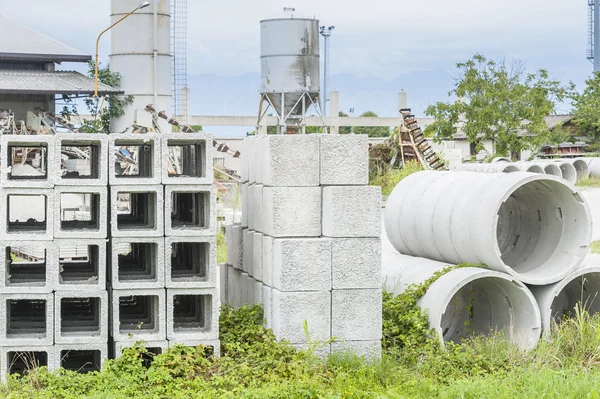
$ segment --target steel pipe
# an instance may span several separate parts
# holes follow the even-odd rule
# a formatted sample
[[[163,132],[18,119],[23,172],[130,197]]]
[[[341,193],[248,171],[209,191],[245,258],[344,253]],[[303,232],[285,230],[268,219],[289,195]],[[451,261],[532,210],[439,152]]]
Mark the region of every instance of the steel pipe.
[[[454,264],[466,263],[483,264],[494,270],[508,273],[523,282],[536,285],[552,284],[567,276],[579,266],[588,251],[592,232],[590,211],[585,201],[579,193],[562,179],[552,176],[520,172],[492,174],[463,172],[446,172],[425,171],[412,174],[399,183],[388,198],[385,211],[385,227],[389,240],[397,251],[403,254],[422,257]]]

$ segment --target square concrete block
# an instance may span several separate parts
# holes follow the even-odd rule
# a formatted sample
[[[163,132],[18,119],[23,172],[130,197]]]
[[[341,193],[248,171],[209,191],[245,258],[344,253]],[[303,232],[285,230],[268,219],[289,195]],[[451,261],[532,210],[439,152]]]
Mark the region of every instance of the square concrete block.
[[[146,341],[161,341],[166,339],[166,327],[167,319],[166,315],[165,288],[160,289],[128,289],[124,290],[112,289],[112,295],[111,326],[112,332],[112,336],[115,341],[125,341],[134,343],[141,340]]]
[[[253,282],[254,285],[253,290],[254,297],[252,303],[255,305],[259,305],[263,304],[264,297],[263,299],[263,297],[262,282],[255,280]]]
[[[247,217],[248,227],[251,231],[255,229],[255,217],[256,213],[255,208],[255,200],[254,191],[256,184],[250,184],[247,189],[247,195],[246,199],[247,205],[246,212],[247,210]]]
[[[212,353],[212,356],[217,358],[221,356],[221,352],[220,349],[221,345],[219,339],[210,340],[196,339],[192,339],[190,340],[169,340],[169,348],[173,348],[179,345],[186,347],[200,347],[198,346],[206,347],[205,351],[209,357]]]
[[[17,188],[52,188],[54,185],[55,173],[53,158],[55,153],[55,140],[53,135],[2,135],[0,138],[0,161],[1,165],[0,172],[0,185],[4,188],[10,187]]]
[[[331,291],[299,292],[282,292],[273,288],[272,301],[272,330],[278,340],[284,339],[295,344],[302,344],[308,342],[304,330],[304,321],[307,321],[310,340],[325,341],[330,340],[331,317]]]
[[[377,340],[381,339],[382,333],[382,293],[381,289],[365,289],[363,290],[333,290],[331,294],[332,296],[331,313],[332,311],[331,335],[337,339],[343,341],[364,341]]]
[[[171,133],[162,135],[162,184],[192,184],[199,185],[212,184],[214,179],[213,172],[213,155],[212,151],[213,135],[206,133]]]
[[[263,192],[263,222],[264,234],[274,237],[316,237],[321,236],[321,205],[322,203],[320,187],[264,187]]]
[[[350,134],[336,135],[325,134],[319,135],[320,141],[320,185],[367,185],[369,181],[369,156],[368,135],[362,135]]]
[[[55,331],[55,343],[65,344],[86,343],[106,343],[108,340],[108,318],[109,316],[108,295],[107,291],[61,291],[55,293],[55,319],[54,323]]]
[[[284,186],[297,187],[315,187],[319,186],[319,135],[312,134],[310,135],[270,135],[266,137],[261,156],[263,168],[262,178],[264,186],[280,187]]]
[[[272,300],[273,302],[272,296],[273,292],[272,288],[263,284],[262,287],[263,309],[264,326],[269,329],[272,328],[272,305],[273,307]]]
[[[219,313],[220,305],[218,289],[167,289],[167,338],[169,341],[198,340],[214,340],[219,338]]]
[[[233,263],[232,262],[233,267],[237,269],[242,270],[243,260],[243,241],[244,233],[243,235],[244,230],[240,224],[235,224],[232,228],[232,234],[233,246],[234,250]]]
[[[263,283],[270,287],[273,287],[273,256],[274,238],[269,236],[263,235],[263,256],[262,279]]]
[[[109,134],[109,185],[151,185],[160,184],[162,179],[161,148],[161,139],[162,135],[153,133],[136,134],[130,133]]]
[[[252,249],[253,251],[252,272],[253,278],[258,281],[262,281],[263,275],[263,251],[262,247],[263,243],[263,234],[256,232],[253,235],[253,245]]]
[[[130,186],[111,186],[111,212],[110,217],[112,237],[137,237],[141,236],[150,237],[162,237],[164,234],[164,224],[163,220],[164,216],[163,185],[149,185],[145,186],[135,185]]]
[[[0,241],[0,293],[51,293],[54,289],[54,276],[58,274],[58,266],[54,242],[50,241],[24,242],[25,241]]]
[[[169,343],[166,339],[161,341],[142,341],[141,344],[149,353],[156,355],[164,353],[169,349]],[[113,347],[114,351],[115,358],[120,357],[123,353],[124,350],[133,346],[137,343],[129,341],[114,341]]]
[[[378,288],[382,287],[381,256],[381,242],[380,238],[337,238],[332,240],[332,289],[357,289]]]
[[[95,371],[100,371],[104,363],[108,358],[108,343],[77,343],[73,344],[55,344],[55,367],[78,372],[83,373]]]
[[[362,341],[337,341],[337,340],[331,343],[331,353],[341,355],[348,354],[352,354],[365,359],[365,360],[372,361],[380,359],[382,353],[381,340]]]
[[[78,186],[83,185],[106,186],[108,183],[108,165],[109,151],[108,146],[109,136],[105,134],[73,133],[59,133],[54,135],[55,143],[55,153],[52,161],[55,174],[54,180],[56,185],[67,186]]]
[[[253,277],[246,274],[242,274],[243,278],[242,279],[242,283],[243,287],[242,292],[242,306],[247,305],[254,305],[253,300],[254,302],[254,291],[255,287],[254,283],[255,281]]]
[[[55,248],[53,255],[53,260],[58,266],[57,272],[53,274],[54,280],[54,290],[59,291],[65,290],[69,291],[76,290],[104,290],[106,287],[106,282],[108,265],[107,252],[107,239],[83,239],[79,240],[61,239],[54,240]]]
[[[55,202],[53,189],[14,188],[5,188],[0,190],[0,206],[3,210],[0,214],[0,236],[6,240],[17,240],[25,242],[30,241],[53,240],[54,214],[52,206]]]
[[[326,238],[278,238],[273,240],[273,261],[272,265],[273,287],[281,291],[325,291],[331,289],[332,262],[331,240]]]
[[[47,367],[50,372],[55,371],[55,366],[54,345],[44,345],[40,346],[8,346],[0,347],[0,374],[3,383],[8,375],[17,374],[22,375],[31,369],[32,365],[39,367]]]
[[[240,295],[241,289],[240,285],[242,273],[239,269],[231,269],[228,275],[228,279],[227,304],[233,308],[237,308],[241,302],[241,299]]]
[[[165,237],[165,261],[166,279],[165,283],[167,288],[212,288],[217,287],[216,280],[217,276],[216,243],[216,238],[207,236],[205,237]]]
[[[380,237],[381,231],[381,188],[377,186],[332,186],[323,188],[323,235],[330,237]]]
[[[253,192],[253,202],[252,200],[253,208],[253,219],[254,227],[255,231],[259,232],[263,232],[263,217],[262,213],[263,207],[263,186],[259,184],[255,184]]]
[[[243,229],[243,254],[242,271],[248,273],[249,275],[253,275],[253,262],[254,252],[253,248],[254,242],[254,230]]]
[[[3,346],[21,346],[25,347],[29,346],[50,345],[54,344],[54,295],[51,293],[40,294],[26,293],[15,293],[13,294],[0,294],[0,340]]]
[[[249,184],[248,183],[244,183],[240,185],[240,190],[242,206],[241,224],[243,228],[247,228],[248,226],[248,218],[249,214],[248,205],[249,204],[248,191]]]
[[[107,186],[55,186],[54,192],[55,198],[53,206],[54,216],[54,238],[107,238],[107,219],[108,209]]]
[[[216,191],[214,186],[210,185],[200,185],[196,186],[184,185],[167,185],[165,188],[165,236],[215,236],[217,231],[216,222],[217,218],[216,207]]]
[[[219,283],[220,301],[222,305],[229,305],[228,298],[228,285],[229,279],[228,275],[233,268],[231,265],[225,264],[219,264],[220,272],[219,279]]]
[[[111,283],[113,288],[121,290],[147,288],[163,288],[165,284],[165,239],[161,237],[152,237],[132,238],[113,238],[111,241]]]

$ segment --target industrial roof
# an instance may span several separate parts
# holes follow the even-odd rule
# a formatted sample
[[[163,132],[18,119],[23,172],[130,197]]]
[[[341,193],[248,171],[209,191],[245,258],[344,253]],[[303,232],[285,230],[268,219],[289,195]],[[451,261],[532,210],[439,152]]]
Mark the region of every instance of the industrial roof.
[[[80,94],[82,95],[94,93],[94,80],[76,71],[56,71],[52,72],[44,71],[16,70],[0,70],[0,93],[25,94]],[[99,94],[122,94],[123,91],[113,88],[105,84],[99,83]]]
[[[8,19],[0,16],[0,60],[46,62],[88,62],[92,57],[55,40]]]

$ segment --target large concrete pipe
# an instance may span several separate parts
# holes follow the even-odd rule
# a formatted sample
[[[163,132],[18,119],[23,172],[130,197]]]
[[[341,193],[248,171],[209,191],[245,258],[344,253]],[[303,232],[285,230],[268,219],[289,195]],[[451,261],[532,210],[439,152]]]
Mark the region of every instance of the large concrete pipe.
[[[513,165],[518,166],[519,170],[526,172],[535,173],[545,174],[543,167],[535,163],[529,162],[518,162]]]
[[[577,175],[577,179],[585,179],[589,177],[590,173],[588,165],[586,161],[582,159],[563,159],[559,161],[563,162],[568,163],[573,165],[576,171]]]
[[[495,331],[501,333],[508,339],[523,349],[532,349],[539,340],[541,333],[540,313],[534,297],[526,286],[507,274],[482,268],[468,267],[453,270],[445,274],[432,284],[418,303],[422,310],[426,311],[430,326],[436,331],[441,342],[458,342],[463,338],[474,335],[486,336]],[[385,252],[383,252],[383,273],[384,289],[397,295],[403,292],[409,285],[422,283],[428,279],[436,272],[446,268],[447,264],[426,259]]]
[[[557,160],[556,163],[559,167],[561,171],[563,179],[567,180],[569,183],[574,184],[577,182],[577,178],[578,178],[577,172],[573,164],[561,160]]]
[[[550,333],[553,322],[560,324],[564,317],[575,316],[575,307],[580,306],[591,314],[594,314],[600,311],[600,267],[596,266],[592,267],[584,267],[574,272],[560,282],[554,284],[542,286],[532,286],[531,290],[535,297],[539,306],[542,319],[542,327],[546,336]]]
[[[548,162],[539,162],[532,161],[537,164],[543,168],[545,173],[549,175],[560,177],[562,178],[563,174],[560,168],[556,163]]]
[[[592,177],[596,178],[600,178],[600,158],[584,158],[581,160],[583,160],[587,163],[589,171],[589,176]]]
[[[396,250],[403,254],[423,257],[453,264],[466,263],[484,264],[494,270],[506,272],[526,283],[538,285],[552,284],[567,276],[578,267],[587,253],[592,233],[590,212],[586,202],[579,193],[562,179],[552,176],[520,172],[493,174],[462,172],[446,172],[425,171],[412,174],[399,183],[388,198],[385,211],[385,225],[388,238]]]
[[[491,162],[492,164],[502,162],[511,162],[513,161],[509,158],[505,157],[495,157]]]
[[[504,162],[500,162],[493,164],[482,164],[478,163],[468,164],[459,164],[451,166],[451,170],[456,171],[467,171],[483,173],[507,173],[518,172],[519,168],[513,164]]]

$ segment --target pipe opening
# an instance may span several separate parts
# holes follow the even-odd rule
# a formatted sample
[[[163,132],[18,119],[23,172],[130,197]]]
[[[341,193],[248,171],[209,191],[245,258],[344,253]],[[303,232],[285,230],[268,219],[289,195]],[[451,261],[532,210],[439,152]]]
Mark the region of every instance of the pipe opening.
[[[61,332],[62,336],[96,336],[100,334],[101,313],[99,297],[90,297],[84,298],[81,297],[77,298],[62,298],[60,303],[61,309]]]
[[[574,317],[576,315],[575,311],[576,307],[580,306],[591,315],[600,312],[600,272],[587,273],[579,276],[566,284],[562,290],[557,294],[551,305],[551,316],[558,325],[565,319]]]
[[[100,264],[99,253],[99,245],[62,245],[58,247],[59,255],[59,284],[98,284],[99,280],[99,268]]]
[[[507,165],[500,170],[504,173],[508,173],[519,172],[520,170],[517,166],[513,165]]]
[[[141,144],[140,142],[123,140],[117,140],[113,149],[115,156],[115,177],[120,178],[142,178],[153,177],[154,160],[153,153],[153,147],[155,144],[153,140],[148,143]]]
[[[134,242],[132,243],[117,244],[118,264],[117,263],[118,272],[118,278],[119,282],[145,281],[157,281],[158,253],[158,245],[155,243],[138,243]]]
[[[100,193],[61,193],[60,198],[60,230],[86,230],[97,231],[100,227],[99,218],[102,211],[100,207]]]
[[[210,201],[210,192],[172,192],[172,198],[171,221],[173,229],[185,229],[196,228],[203,229],[208,227],[210,217],[209,213]]]
[[[76,371],[83,374],[95,371],[99,371],[101,368],[101,350],[62,350],[60,356],[60,367],[69,370]]]
[[[157,192],[147,192],[125,193],[119,192],[117,195],[117,230],[153,229],[156,227],[157,203]]]
[[[175,332],[184,332],[205,331],[210,328],[212,295],[174,295],[173,300],[173,328]]]
[[[177,242],[172,243],[171,254],[171,280],[176,281],[206,281],[208,277],[207,271],[210,258],[210,245],[208,242],[204,243],[198,242]]]
[[[176,140],[168,140],[167,149],[168,147],[168,166],[168,177],[206,177],[206,172],[204,167],[206,156],[206,144],[204,140],[192,143],[188,141]]]
[[[589,177],[589,169],[588,165],[585,161],[578,159],[579,160],[574,160],[572,164],[575,168],[577,174],[577,178],[580,179],[584,179]]]
[[[577,173],[575,168],[572,164],[566,163],[561,163],[560,166],[561,173],[563,178],[564,179],[574,184],[577,180]]]
[[[48,367],[48,352],[44,351],[26,352],[14,352],[12,351],[7,353],[7,364],[8,374],[10,375],[14,374],[23,375],[30,371],[44,366]]]
[[[123,334],[134,333],[141,331],[154,331],[158,330],[158,319],[159,307],[157,296],[145,295],[147,296],[125,296],[119,297],[119,332]]]
[[[77,145],[77,142],[70,143],[63,141],[61,147],[61,177],[64,179],[95,179],[99,177],[100,153],[100,145],[95,144],[85,145]]]
[[[563,177],[563,175],[561,169],[556,165],[552,164],[548,164],[544,166],[544,170],[546,174],[555,176],[559,177]]]
[[[526,170],[526,172],[543,174],[545,173],[544,169],[541,166],[537,165],[529,165]]]
[[[9,338],[45,338],[47,334],[46,311],[46,300],[42,299],[22,299],[18,300],[6,300],[7,311],[6,330],[6,336]]]
[[[46,268],[47,263],[46,258],[46,249],[37,247],[37,245],[26,245],[20,246],[6,247],[5,260],[6,268],[5,283],[7,287],[14,287],[45,286],[47,277]]]

